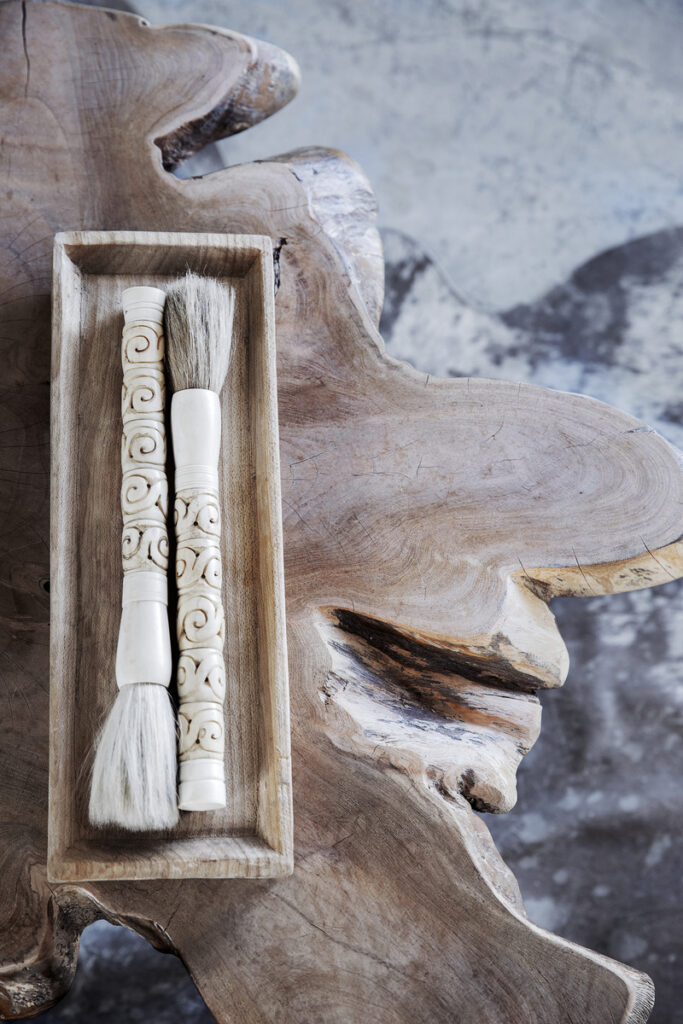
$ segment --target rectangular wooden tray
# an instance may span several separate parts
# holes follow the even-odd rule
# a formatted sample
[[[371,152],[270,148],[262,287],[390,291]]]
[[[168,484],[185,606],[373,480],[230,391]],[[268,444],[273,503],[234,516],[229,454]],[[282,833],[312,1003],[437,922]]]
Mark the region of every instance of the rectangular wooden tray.
[[[261,236],[132,232],[67,232],[56,236],[54,248],[51,429],[51,642],[48,874],[53,881],[199,877],[271,877],[290,873],[293,865],[289,709],[285,623],[274,323],[274,290],[271,240]],[[133,285],[163,286],[188,269],[229,281],[235,286],[235,342],[230,372],[221,396],[223,424],[222,449],[223,597],[226,619],[226,753],[227,807],[222,811],[182,814],[179,825],[165,833],[130,833],[116,829],[94,829],[86,819],[90,772],[97,731],[117,696],[114,668],[122,592],[120,487],[122,290]]]

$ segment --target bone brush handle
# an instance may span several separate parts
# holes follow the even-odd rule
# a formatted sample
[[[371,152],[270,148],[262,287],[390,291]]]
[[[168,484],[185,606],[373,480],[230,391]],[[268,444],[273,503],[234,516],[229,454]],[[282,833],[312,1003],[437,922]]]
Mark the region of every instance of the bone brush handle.
[[[123,519],[122,548],[123,583],[122,610],[116,658],[116,679],[118,687],[142,683],[152,683],[168,687],[173,674],[168,613],[167,575],[169,550],[167,529],[168,487],[165,466],[166,458],[163,312],[166,293],[153,287],[133,287],[123,291],[124,326],[121,351],[123,373],[122,404],[123,427],[121,457],[122,473],[121,506]]]
[[[226,803],[224,764],[224,724],[225,668],[223,655],[224,633],[218,468],[221,428],[219,396],[213,391],[198,388],[175,392],[171,405],[171,425],[175,467],[175,509],[177,602],[179,733],[179,806],[181,810],[204,811],[224,807]]]

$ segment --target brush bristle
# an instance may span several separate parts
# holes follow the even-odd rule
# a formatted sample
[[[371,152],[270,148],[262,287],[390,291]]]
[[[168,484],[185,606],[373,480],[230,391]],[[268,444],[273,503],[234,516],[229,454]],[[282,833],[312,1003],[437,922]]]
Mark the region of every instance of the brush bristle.
[[[122,687],[99,737],[93,769],[89,808],[89,820],[96,826],[116,825],[135,832],[171,828],[178,820],[176,781],[177,767],[176,721],[168,691],[158,684],[135,684]]]
[[[167,360],[173,391],[195,388],[202,388],[220,392],[228,371],[232,348],[234,305],[234,289],[212,278],[203,277],[188,270],[187,274],[168,288],[164,318]]]

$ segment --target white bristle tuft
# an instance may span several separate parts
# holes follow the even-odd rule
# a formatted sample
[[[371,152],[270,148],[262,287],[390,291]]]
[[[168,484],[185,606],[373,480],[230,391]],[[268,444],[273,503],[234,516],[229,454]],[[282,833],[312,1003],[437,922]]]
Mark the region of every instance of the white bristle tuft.
[[[234,289],[214,279],[188,271],[186,275],[168,287],[164,316],[167,360],[173,392],[194,388],[208,389],[219,393],[227,375],[232,349],[234,306]]]
[[[89,809],[90,822],[99,826],[116,825],[135,831],[161,830],[174,826],[178,821],[176,779],[177,771],[176,720],[168,692],[165,687],[155,684],[135,684],[122,687],[100,734],[93,769]]]

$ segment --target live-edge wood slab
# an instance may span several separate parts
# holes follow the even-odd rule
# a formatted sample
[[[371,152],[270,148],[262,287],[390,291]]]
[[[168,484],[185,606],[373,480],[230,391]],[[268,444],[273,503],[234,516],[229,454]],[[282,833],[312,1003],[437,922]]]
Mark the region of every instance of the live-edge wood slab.
[[[553,595],[602,593],[664,582],[683,573],[680,545],[683,479],[676,453],[642,424],[598,402],[515,383],[434,379],[389,359],[377,333],[383,271],[372,196],[360,170],[340,153],[311,149],[181,182],[166,170],[210,140],[242,129],[275,111],[297,91],[293,61],[276,48],[204,26],[148,27],[137,18],[64,4],[0,4],[2,126],[0,151],[3,381],[0,393],[0,503],[3,519],[1,742],[0,1008],[7,1019],[31,1015],[58,998],[72,980],[80,929],[98,916],[123,923],[182,956],[217,1021],[244,1024],[478,1024],[632,1024],[646,1020],[652,1000],[651,982],[636,971],[552,935],[527,921],[518,890],[473,807],[503,812],[515,802],[515,768],[540,728],[539,690],[563,682],[568,658],[547,603]],[[50,256],[54,232],[78,228],[217,231],[270,235],[277,261],[278,388],[294,786],[295,870],[290,878],[104,883],[50,886],[46,881],[48,552],[48,436]]]

